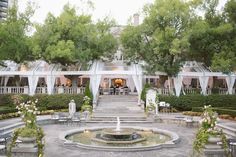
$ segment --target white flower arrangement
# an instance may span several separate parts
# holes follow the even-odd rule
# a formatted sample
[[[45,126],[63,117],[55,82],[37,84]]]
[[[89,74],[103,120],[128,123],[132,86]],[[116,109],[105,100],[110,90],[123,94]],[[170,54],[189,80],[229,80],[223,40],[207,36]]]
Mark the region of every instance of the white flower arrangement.
[[[38,101],[37,99],[34,101],[28,101],[25,103],[21,103],[17,106],[16,107],[17,111],[18,109],[18,114],[20,114],[22,118],[22,119],[25,123],[26,127],[32,128],[36,126],[36,115],[40,113],[37,108],[36,105]]]

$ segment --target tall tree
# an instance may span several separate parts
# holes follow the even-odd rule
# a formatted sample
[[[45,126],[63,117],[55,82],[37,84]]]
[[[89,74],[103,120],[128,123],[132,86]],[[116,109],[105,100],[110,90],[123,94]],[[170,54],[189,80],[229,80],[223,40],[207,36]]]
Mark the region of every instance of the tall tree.
[[[34,10],[31,4],[29,2],[25,12],[21,13],[18,12],[18,7],[16,1],[11,8],[9,10],[8,15],[6,20],[0,21],[0,60],[11,60],[16,62],[17,63],[21,63],[27,60],[32,60],[33,58],[31,48],[31,43],[30,38],[26,34],[32,24],[31,25],[30,19],[32,16],[34,12]]]
[[[151,72],[162,71],[167,72],[168,76],[172,76],[176,75],[179,71],[181,64],[181,57],[183,53],[187,51],[189,46],[188,39],[188,30],[191,17],[190,15],[191,13],[190,3],[185,2],[181,0],[156,0],[153,5],[146,6],[144,11],[146,16],[142,25],[134,29],[130,26],[126,28],[121,37],[122,43],[125,50],[125,54],[132,59],[131,55],[132,56],[143,60],[149,65],[145,68]]]
[[[49,62],[55,62],[60,63],[64,65],[72,64],[79,61],[80,62],[85,63],[92,60],[99,59],[101,57],[115,52],[117,45],[116,39],[112,36],[109,29],[113,26],[113,22],[107,19],[105,19],[94,24],[91,19],[91,16],[83,14],[81,15],[77,15],[75,7],[71,7],[67,4],[59,17],[55,17],[49,13],[44,25],[38,25],[36,31],[33,38],[35,45],[33,49],[35,56],[43,58]]]
[[[203,62],[208,66],[210,66],[213,70],[217,71],[221,71],[225,73],[229,73],[235,69],[235,51],[236,53],[235,44],[235,26],[232,19],[234,19],[232,15],[236,12],[233,9],[235,1],[228,1],[225,8],[223,13],[217,12],[218,0],[209,1],[211,0],[204,0],[202,9],[205,13],[204,18],[200,18],[196,20],[194,25],[192,28],[189,40],[190,44],[190,48],[189,59],[195,60]]]

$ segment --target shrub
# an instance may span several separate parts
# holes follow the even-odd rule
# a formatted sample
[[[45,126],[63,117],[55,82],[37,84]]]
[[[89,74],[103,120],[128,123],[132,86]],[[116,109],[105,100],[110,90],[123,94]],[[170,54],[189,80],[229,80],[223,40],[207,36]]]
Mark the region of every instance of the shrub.
[[[235,117],[236,117],[236,110],[234,110],[231,108],[212,108],[213,110],[214,111],[218,113],[220,115],[229,115]],[[203,112],[203,107],[193,107],[192,110],[194,112]]]
[[[184,95],[179,97],[173,96],[164,96],[160,95],[160,101],[164,101],[171,104],[171,106],[175,107],[177,110],[182,111],[188,111],[192,110],[193,107],[203,107],[206,105],[211,105],[215,108],[219,108],[222,107],[226,108],[235,109],[236,107],[236,95],[211,95],[205,96],[198,94],[194,94],[196,95]]]
[[[91,91],[90,92],[89,83],[87,83],[85,89],[84,96],[88,96],[90,99],[90,104],[92,104],[93,99],[93,95]]]
[[[77,111],[80,110],[83,103],[83,95],[81,94],[72,95],[70,94],[62,94],[48,95],[44,95],[40,94],[42,95],[27,96],[29,95],[17,95],[21,97],[22,97],[22,102],[26,102],[29,100],[33,100],[38,99],[37,108],[41,111],[49,110],[53,110],[68,109],[68,104],[72,99],[75,100],[76,106]],[[12,99],[12,95],[0,95],[0,114],[13,113],[17,111],[16,109],[16,105],[14,103]]]
[[[143,102],[146,103],[146,96],[147,90],[152,86],[149,84],[145,84],[145,85],[141,93],[141,100],[145,101]]]

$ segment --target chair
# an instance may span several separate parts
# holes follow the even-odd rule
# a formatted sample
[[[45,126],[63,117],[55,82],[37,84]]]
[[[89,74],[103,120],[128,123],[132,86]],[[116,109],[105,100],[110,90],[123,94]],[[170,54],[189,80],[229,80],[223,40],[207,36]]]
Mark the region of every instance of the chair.
[[[124,94],[127,95],[129,94],[129,88],[124,88]]]
[[[80,121],[80,116],[79,112],[76,112],[72,118],[72,120],[71,118],[72,124],[77,124],[78,125]]]
[[[6,154],[7,146],[7,138],[8,137],[4,136],[4,130],[2,130],[4,129],[0,130],[0,154]]]
[[[69,116],[65,113],[61,113],[63,112],[59,113],[59,117],[58,122],[64,124],[66,124],[68,122],[69,118]]]
[[[185,118],[186,126],[187,127],[193,127],[193,117],[187,117]]]
[[[159,107],[161,112],[165,112],[165,102],[161,101],[160,103],[159,101]]]
[[[57,123],[59,120],[59,114],[57,113],[55,113],[51,115],[51,120],[54,122],[52,123]]]
[[[120,89],[118,88],[115,89],[115,94],[118,95],[120,95]]]

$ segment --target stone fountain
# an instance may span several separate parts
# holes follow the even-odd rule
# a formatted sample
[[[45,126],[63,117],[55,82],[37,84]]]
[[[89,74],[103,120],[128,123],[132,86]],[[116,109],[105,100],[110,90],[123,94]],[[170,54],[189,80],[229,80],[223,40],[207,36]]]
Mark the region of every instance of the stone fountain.
[[[140,134],[136,133],[134,129],[128,128],[121,128],[120,125],[120,119],[121,118],[117,117],[117,123],[116,128],[107,128],[102,130],[101,133],[97,134],[92,140],[98,142],[100,142],[108,144],[130,144],[140,142],[146,140],[146,138],[142,137]]]

